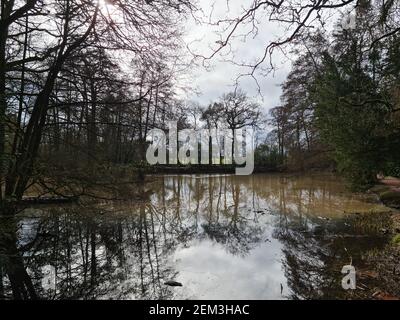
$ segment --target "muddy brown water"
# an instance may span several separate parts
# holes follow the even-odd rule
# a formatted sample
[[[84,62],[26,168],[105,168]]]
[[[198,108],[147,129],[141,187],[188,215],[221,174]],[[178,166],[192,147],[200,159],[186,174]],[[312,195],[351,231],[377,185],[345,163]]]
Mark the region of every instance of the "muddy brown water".
[[[356,268],[367,268],[363,257],[382,248],[388,240],[378,232],[363,231],[353,225],[346,217],[348,213],[377,212],[388,210],[371,196],[350,193],[340,178],[330,175],[287,176],[281,175],[256,174],[251,176],[217,175],[180,175],[156,176],[148,187],[152,190],[148,199],[141,201],[105,202],[90,206],[77,206],[28,208],[12,219],[0,218],[0,296],[5,299],[24,298],[63,299],[278,299],[343,298],[349,293],[341,288],[342,267],[351,262]],[[172,287],[165,285],[165,281],[178,281],[182,286]]]

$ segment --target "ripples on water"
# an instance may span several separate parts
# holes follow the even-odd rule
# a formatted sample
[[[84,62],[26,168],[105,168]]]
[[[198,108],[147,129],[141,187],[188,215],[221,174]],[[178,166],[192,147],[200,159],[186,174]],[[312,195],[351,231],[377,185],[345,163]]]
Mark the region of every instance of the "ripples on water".
[[[342,266],[352,261],[356,267],[363,265],[363,255],[384,245],[385,239],[376,234],[366,234],[355,228],[343,219],[344,213],[376,211],[385,209],[368,197],[348,193],[338,178],[326,175],[316,175],[305,177],[289,177],[259,174],[250,176],[212,175],[159,176],[150,186],[153,192],[148,199],[139,203],[129,202],[102,203],[91,207],[73,206],[54,208],[45,207],[25,209],[14,221],[1,217],[0,260],[0,294],[3,298],[88,299],[277,299],[340,298],[345,294],[340,284]],[[169,279],[183,283],[183,287],[169,287],[163,283]]]

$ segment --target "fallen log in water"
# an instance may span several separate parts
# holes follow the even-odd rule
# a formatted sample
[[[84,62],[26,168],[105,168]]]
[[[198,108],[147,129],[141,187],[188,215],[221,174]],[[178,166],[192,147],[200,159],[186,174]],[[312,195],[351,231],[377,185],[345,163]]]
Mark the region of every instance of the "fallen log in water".
[[[21,204],[30,204],[28,205],[37,204],[56,204],[73,203],[77,202],[80,198],[78,196],[64,197],[59,197],[53,196],[55,197],[24,197],[18,202]]]

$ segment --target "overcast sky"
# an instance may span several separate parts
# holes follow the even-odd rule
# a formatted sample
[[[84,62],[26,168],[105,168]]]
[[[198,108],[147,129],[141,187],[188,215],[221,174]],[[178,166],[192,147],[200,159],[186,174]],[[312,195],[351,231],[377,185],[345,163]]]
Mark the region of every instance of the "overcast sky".
[[[205,106],[219,98],[222,94],[233,90],[235,81],[239,75],[247,73],[249,69],[237,66],[226,60],[232,57],[237,61],[252,62],[261,57],[267,44],[282,31],[282,27],[275,23],[271,23],[262,18],[263,23],[258,25],[259,29],[256,37],[248,36],[246,40],[236,39],[232,42],[231,51],[227,49],[207,62],[207,68],[199,66],[192,70],[191,81],[191,87],[199,89],[199,94],[189,94],[189,99],[196,101]],[[259,93],[256,81],[249,76],[240,78],[239,86],[252,97],[260,102],[264,112],[279,104],[279,99],[281,92],[280,84],[284,81],[291,67],[291,61],[278,52],[273,55],[273,61],[275,68],[274,72],[266,75],[261,74],[262,69],[255,75],[260,88],[261,96]],[[207,56],[212,52],[212,48],[216,48],[219,37],[215,32],[218,28],[208,24],[197,24],[191,19],[187,24],[185,41],[193,52]],[[229,1],[229,10],[226,1],[199,0],[204,16],[209,17],[212,12],[211,21],[216,21],[228,16],[234,17],[244,10],[241,1]],[[250,30],[249,28],[241,28],[238,33],[243,34]],[[214,2],[214,8],[210,4]]]
[[[198,102],[204,106],[217,99],[224,93],[228,92],[234,88],[233,86],[238,75],[246,73],[249,69],[244,69],[224,60],[228,57],[234,56],[235,61],[253,62],[263,56],[265,47],[272,41],[283,35],[287,26],[277,22],[268,22],[268,13],[264,10],[257,10],[258,32],[255,37],[249,36],[245,40],[238,38],[231,42],[232,52],[225,56],[229,50],[224,50],[222,55],[218,55],[209,61],[209,70],[199,66],[192,71],[190,83],[192,87],[200,90],[200,95],[189,94],[188,98]],[[285,53],[275,50],[272,56],[272,62],[274,66],[274,71],[265,75],[259,72],[255,75],[260,86],[261,96],[258,92],[258,87],[254,79],[248,76],[241,78],[240,87],[252,97],[259,101],[265,114],[270,109],[280,104],[281,86],[291,68],[291,59],[295,58],[290,56],[290,48],[287,48]],[[215,31],[220,30],[221,26],[217,27],[207,23],[197,24],[191,19],[186,25],[185,43],[189,43],[189,48],[193,52],[207,56],[218,46],[215,42],[221,39]],[[214,22],[227,17],[238,17],[247,9],[243,7],[246,1],[233,0],[198,0],[199,4],[203,13],[202,17],[211,17],[209,20]],[[329,13],[333,18],[328,21],[326,28],[331,29],[333,25],[329,26],[343,10],[336,10]],[[249,25],[238,30],[236,34],[246,34],[250,29]],[[269,60],[263,65],[268,68]]]

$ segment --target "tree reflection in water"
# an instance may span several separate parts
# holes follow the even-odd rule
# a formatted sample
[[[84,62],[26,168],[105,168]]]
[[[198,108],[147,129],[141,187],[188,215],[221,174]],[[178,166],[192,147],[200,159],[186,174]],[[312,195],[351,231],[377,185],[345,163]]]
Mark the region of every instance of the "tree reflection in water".
[[[44,207],[27,209],[16,218],[1,218],[0,247],[0,294],[3,299],[161,299],[209,297],[230,298],[328,298],[341,297],[344,293],[340,286],[341,267],[352,259],[354,263],[360,263],[363,252],[383,246],[384,240],[373,235],[361,234],[343,224],[341,217],[344,211],[372,210],[377,205],[345,192],[340,181],[333,177],[286,178],[281,176],[256,175],[243,177],[244,176],[164,176],[151,185],[153,192],[148,199],[138,203],[122,202],[102,203],[92,207],[83,206],[55,208]],[[186,279],[183,289],[167,287],[164,281]],[[329,222],[318,216],[329,217]],[[282,296],[279,285],[284,287]],[[223,270],[218,274],[219,266]]]

